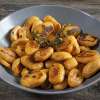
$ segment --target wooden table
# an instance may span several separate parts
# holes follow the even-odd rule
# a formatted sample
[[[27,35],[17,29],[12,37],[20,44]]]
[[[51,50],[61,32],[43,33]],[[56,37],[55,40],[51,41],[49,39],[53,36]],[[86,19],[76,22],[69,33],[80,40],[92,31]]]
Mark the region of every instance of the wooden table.
[[[46,95],[48,96],[38,95],[34,94],[23,91],[16,88],[6,83],[1,80],[0,81],[0,100],[100,100],[100,82],[99,82],[96,84],[86,89],[80,91],[76,93],[60,95],[50,96]],[[78,8],[91,14],[97,18],[99,21],[100,19],[100,0],[43,0],[45,1],[39,0],[0,0],[0,19],[1,19],[11,13],[17,10],[22,8],[27,7],[34,5],[47,4],[59,4],[73,7]]]

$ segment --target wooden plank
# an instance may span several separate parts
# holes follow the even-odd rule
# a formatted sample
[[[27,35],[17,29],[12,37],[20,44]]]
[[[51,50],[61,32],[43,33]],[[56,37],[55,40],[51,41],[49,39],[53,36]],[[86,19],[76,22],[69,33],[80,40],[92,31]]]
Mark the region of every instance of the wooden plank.
[[[1,19],[11,13],[17,10],[27,7],[32,6],[37,4],[23,4],[25,5],[21,4],[0,4],[0,17]],[[66,4],[63,6],[69,6],[75,8],[80,9],[94,16],[98,19],[100,20],[100,6],[99,8],[100,5],[95,6],[97,5],[84,5],[86,4],[81,5],[80,3],[78,4],[74,3],[76,4]],[[79,6],[78,7],[78,5],[79,5]],[[87,7],[86,8],[86,6],[87,6]]]
[[[72,4],[77,3],[79,3],[77,2],[88,4],[86,3],[96,4],[100,3],[100,0],[42,0],[44,1],[40,0],[0,0],[1,2],[0,3],[3,4],[26,4],[39,3],[48,3],[53,2],[51,3],[60,2],[64,4],[67,2],[68,3],[74,3]]]

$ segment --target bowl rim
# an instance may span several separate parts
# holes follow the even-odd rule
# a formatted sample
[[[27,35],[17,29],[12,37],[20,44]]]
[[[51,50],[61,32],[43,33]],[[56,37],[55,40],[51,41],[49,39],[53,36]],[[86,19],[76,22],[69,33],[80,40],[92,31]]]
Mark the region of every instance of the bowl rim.
[[[15,84],[7,80],[2,76],[0,76],[1,79],[5,82],[11,85],[24,91],[25,91],[38,94],[49,95],[62,94],[76,92],[83,89],[88,87],[94,84],[100,80],[100,78],[98,78],[95,80],[91,82],[84,86],[74,88],[70,90],[65,90],[55,91],[57,90],[53,91],[44,90],[40,89],[42,90],[27,88],[26,87],[19,85],[21,84]],[[17,12],[20,12],[26,9],[30,9],[34,7],[55,7],[68,8],[79,12],[84,14],[84,15],[88,16],[93,19],[99,22],[100,22],[99,20],[98,20],[93,16],[92,15],[85,12],[77,8],[75,8],[63,5],[58,5],[60,4],[56,5],[48,4],[50,5],[36,5],[24,8],[18,10],[12,13],[5,17],[0,20],[0,24],[10,16]]]

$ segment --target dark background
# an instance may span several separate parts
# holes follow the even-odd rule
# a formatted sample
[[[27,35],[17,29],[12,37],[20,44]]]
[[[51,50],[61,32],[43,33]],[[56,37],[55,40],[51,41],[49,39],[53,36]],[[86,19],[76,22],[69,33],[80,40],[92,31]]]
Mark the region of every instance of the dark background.
[[[77,92],[75,93],[60,95],[49,96],[41,95],[34,94],[23,91],[16,88],[6,83],[1,80],[0,81],[0,100],[100,100],[100,82],[99,82],[88,88]],[[0,19],[1,19],[11,13],[22,8],[27,7],[34,5],[47,4],[59,4],[73,7],[78,8],[91,14],[97,18],[99,21],[100,19],[100,0],[0,0]]]

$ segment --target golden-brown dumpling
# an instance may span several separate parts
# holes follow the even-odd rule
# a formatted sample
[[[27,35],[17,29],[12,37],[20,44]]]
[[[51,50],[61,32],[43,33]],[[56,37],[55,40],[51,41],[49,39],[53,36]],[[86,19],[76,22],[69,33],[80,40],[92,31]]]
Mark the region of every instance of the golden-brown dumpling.
[[[0,56],[0,64],[1,64],[5,67],[9,68],[10,69],[11,68],[11,64],[6,61],[2,58]]]
[[[40,71],[33,72],[32,74],[28,74],[20,78],[22,79],[20,81],[21,85],[22,85],[26,87],[32,88],[33,87],[37,87],[41,85],[45,82],[47,77],[46,73],[40,70]]]
[[[34,60],[37,61],[44,61],[48,59],[53,53],[54,51],[52,47],[47,47],[49,48],[42,48],[35,53],[34,56]]]
[[[9,48],[0,47],[0,57],[9,63],[11,63],[16,59],[16,55],[14,51],[13,51]]]
[[[72,55],[70,53],[62,51],[58,51],[60,52],[54,52],[51,57],[52,60],[57,61],[64,61],[64,60],[72,58]]]
[[[85,51],[81,51],[80,54],[79,54],[75,57],[78,62],[80,63],[84,63],[85,64],[89,62],[93,61],[98,58],[100,57],[100,54],[95,50],[87,50]]]
[[[30,55],[36,52],[39,48],[39,46],[36,41],[28,41],[25,46],[25,53],[28,55]]]
[[[31,70],[39,70],[43,68],[44,67],[43,62],[35,62],[33,61],[31,56],[25,55],[27,56],[22,56],[21,59],[21,63],[27,68]]]
[[[18,25],[16,26],[12,29],[12,30],[10,34],[10,39],[12,42],[17,40],[21,38],[24,39],[31,39],[32,41],[32,35],[27,27],[22,27]]]
[[[66,51],[72,54],[72,55],[76,55],[80,53],[80,48],[76,38],[72,35],[68,36],[67,37],[63,39],[63,43],[62,43],[56,48],[58,52],[59,51]]]
[[[97,45],[98,41],[97,37],[87,34],[80,34],[77,38],[79,44],[83,46],[90,47]]]
[[[76,37],[81,33],[81,29],[78,25],[68,24],[64,24],[62,27],[62,33],[60,34],[62,38],[63,37],[67,37],[69,35],[74,35]]]
[[[75,68],[71,70],[68,75],[68,85],[71,87],[76,87],[82,84],[83,80],[83,78],[79,70]]]
[[[30,40],[26,39],[19,39],[15,41],[11,44],[11,48],[16,52],[18,56],[22,56],[25,55],[25,47],[26,43]]]
[[[33,32],[36,33],[41,34],[39,35],[43,36],[47,37],[50,33],[54,32],[54,25],[50,22],[45,22],[43,23],[38,25],[34,28]]]
[[[64,67],[68,70],[70,70],[77,67],[78,63],[76,59],[73,57],[69,59],[64,61]]]
[[[36,16],[32,16],[30,17],[29,17],[25,20],[24,25],[26,27],[30,29],[31,31],[31,26],[33,29],[33,25],[35,28],[35,26],[39,24],[37,23],[41,23],[43,22],[39,19],[40,18]]]
[[[56,90],[62,90],[66,88],[67,86],[67,80],[65,79],[64,81],[58,84],[53,85],[53,88]]]
[[[88,63],[83,67],[82,74],[84,78],[88,78],[95,74],[96,72],[100,70],[100,58],[99,58],[97,59],[96,59]]]
[[[55,32],[58,32],[61,28],[61,24],[53,17],[49,15],[47,16],[45,16],[43,20],[45,21],[43,22],[52,22],[54,26]]]
[[[57,63],[53,60],[47,60],[45,63],[45,67],[48,68],[50,68],[52,64]]]
[[[17,58],[17,60],[16,58],[12,64],[12,71],[15,76],[19,76],[22,70],[22,66],[21,63],[20,58]]]
[[[53,84],[58,84],[62,82],[63,82],[65,75],[65,71],[63,65],[59,63],[54,63],[54,65],[53,63],[49,69],[49,82]]]

